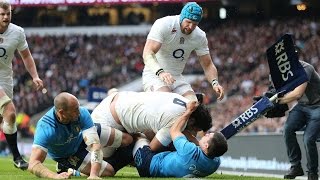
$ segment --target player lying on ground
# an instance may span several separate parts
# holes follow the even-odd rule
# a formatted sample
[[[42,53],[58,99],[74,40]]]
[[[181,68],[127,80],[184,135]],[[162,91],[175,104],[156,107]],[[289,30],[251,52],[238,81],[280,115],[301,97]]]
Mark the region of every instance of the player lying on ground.
[[[170,134],[174,145],[177,151],[167,151],[158,153],[152,152],[150,146],[149,141],[143,137],[137,137],[133,152],[134,160],[140,176],[145,177],[204,177],[209,175],[216,171],[221,164],[219,156],[221,156],[227,151],[228,147],[226,139],[220,132],[208,133],[200,139],[198,146],[192,142],[188,141],[184,134],[182,133],[192,113],[197,107],[196,101],[192,101],[187,104],[187,108],[183,115],[178,118],[172,126],[170,130]]]
[[[186,104],[190,101],[177,93],[161,92],[124,92],[117,92],[112,94],[103,100],[93,111],[91,115],[94,122],[100,124],[104,127],[109,128],[111,133],[108,137],[112,143],[107,143],[111,146],[103,148],[104,153],[104,157],[110,156],[117,147],[132,143],[132,137],[127,133],[133,133],[149,131],[153,131],[156,135],[151,141],[150,146],[152,151],[158,151],[167,146],[172,142],[170,135],[170,128],[175,121],[186,111]],[[211,128],[212,118],[207,108],[202,104],[196,107],[196,110],[190,115],[190,119],[186,127],[186,131],[183,132],[188,134],[189,139],[200,130],[206,131]],[[193,137],[194,141],[196,142],[195,138]]]

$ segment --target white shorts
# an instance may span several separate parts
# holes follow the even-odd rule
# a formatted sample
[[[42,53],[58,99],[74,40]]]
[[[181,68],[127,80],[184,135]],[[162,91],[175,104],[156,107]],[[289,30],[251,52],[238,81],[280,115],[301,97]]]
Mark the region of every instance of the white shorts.
[[[182,95],[189,91],[194,92],[191,86],[185,79],[182,75],[174,76],[173,76],[176,81],[175,80],[174,84],[169,86],[166,84],[157,76],[152,72],[148,71],[143,71],[142,82],[143,80],[143,87],[145,92],[149,92],[156,91],[162,87],[166,86],[170,88],[172,92]]]
[[[12,100],[13,96],[13,85],[9,82],[0,81],[0,90],[4,90],[4,91],[11,100]]]

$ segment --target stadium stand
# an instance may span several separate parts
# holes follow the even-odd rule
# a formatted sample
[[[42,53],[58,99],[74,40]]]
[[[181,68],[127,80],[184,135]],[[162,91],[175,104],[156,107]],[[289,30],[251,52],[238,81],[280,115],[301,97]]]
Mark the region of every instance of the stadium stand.
[[[141,77],[143,62],[141,56],[147,34],[137,34],[127,35],[123,34],[91,35],[76,34],[60,35],[31,35],[27,39],[38,67],[38,71],[48,89],[48,93],[43,94],[32,89],[30,80],[23,66],[21,59],[15,59],[14,66],[15,78],[15,93],[14,100],[17,107],[17,112],[23,112],[31,116],[51,106],[52,98],[61,91],[67,91],[76,95],[80,98],[86,98],[88,87],[94,86],[108,89],[124,85]],[[254,95],[260,95],[268,88],[268,67],[265,55],[266,50],[278,37],[287,32],[295,34],[296,42],[302,53],[302,58],[316,66],[319,72],[320,68],[319,58],[320,54],[320,39],[319,20],[293,18],[284,20],[270,20],[257,22],[253,20],[230,21],[213,27],[207,34],[212,57],[214,62],[219,70],[219,80],[227,92],[227,96],[223,102],[216,103],[209,83],[202,79],[197,79],[192,85],[196,92],[203,92],[207,95],[204,102],[211,106],[214,121],[214,129],[219,130],[250,106]],[[264,132],[280,132],[285,118],[273,119],[263,119],[257,121],[244,130],[245,133]],[[203,74],[200,65],[194,55],[188,61],[184,74]]]

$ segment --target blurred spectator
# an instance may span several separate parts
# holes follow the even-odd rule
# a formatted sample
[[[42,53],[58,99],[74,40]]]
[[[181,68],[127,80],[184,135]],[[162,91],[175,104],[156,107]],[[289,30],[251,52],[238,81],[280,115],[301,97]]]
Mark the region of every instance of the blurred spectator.
[[[48,90],[46,94],[34,91],[31,86],[31,81],[23,67],[21,59],[15,59],[13,68],[16,76],[14,101],[17,106],[17,112],[24,112],[31,116],[52,105],[52,97],[63,91],[67,91],[80,97],[85,97],[89,86],[103,87],[109,89],[123,85],[141,77],[143,67],[142,58],[142,51],[145,43],[146,35],[114,35],[92,36],[81,35],[59,36],[50,35],[42,37],[34,35],[27,38],[38,68],[39,74]],[[214,118],[214,129],[220,130],[252,105],[252,96],[260,95],[267,90],[269,70],[265,54],[266,50],[284,33],[293,33],[301,51],[301,56],[314,66],[320,72],[320,30],[319,22],[308,19],[291,18],[292,19],[255,22],[248,20],[244,20],[237,22],[231,20],[211,28],[207,34],[210,52],[213,60],[219,71],[219,81],[225,89],[226,97],[223,102],[217,103],[210,84],[203,79],[199,79],[192,83],[195,92],[202,92],[206,94],[204,102],[212,107],[212,114]],[[261,118],[242,131],[245,133],[266,132],[280,132],[286,117],[274,119]],[[184,74],[203,74],[202,67],[193,53],[185,66]]]

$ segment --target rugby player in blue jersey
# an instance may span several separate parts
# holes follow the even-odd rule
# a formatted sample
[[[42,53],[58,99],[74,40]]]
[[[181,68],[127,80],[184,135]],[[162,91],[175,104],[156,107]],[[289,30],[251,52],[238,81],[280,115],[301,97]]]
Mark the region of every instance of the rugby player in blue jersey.
[[[192,142],[188,141],[182,131],[186,125],[191,114],[196,109],[197,105],[196,101],[192,101],[187,104],[187,109],[184,114],[177,119],[170,129],[170,134],[174,145],[177,150],[172,152],[168,151],[162,152],[157,154],[151,151],[148,140],[140,136],[136,142],[133,150],[134,160],[140,176],[145,177],[204,177],[209,175],[216,171],[221,164],[219,156],[221,156],[227,151],[228,147],[226,139],[220,132],[208,133],[199,140],[199,146]]]
[[[77,98],[71,94],[63,92],[54,97],[54,107],[52,108],[38,121],[30,158],[28,170],[36,176],[55,179],[63,179],[70,178],[70,174],[63,172],[59,174],[50,170],[42,164],[48,154],[53,160],[66,167],[75,169],[89,176],[88,179],[99,179],[104,176],[113,176],[115,173],[112,165],[103,160],[103,153],[102,153],[100,140],[95,126],[87,109],[80,106]]]

